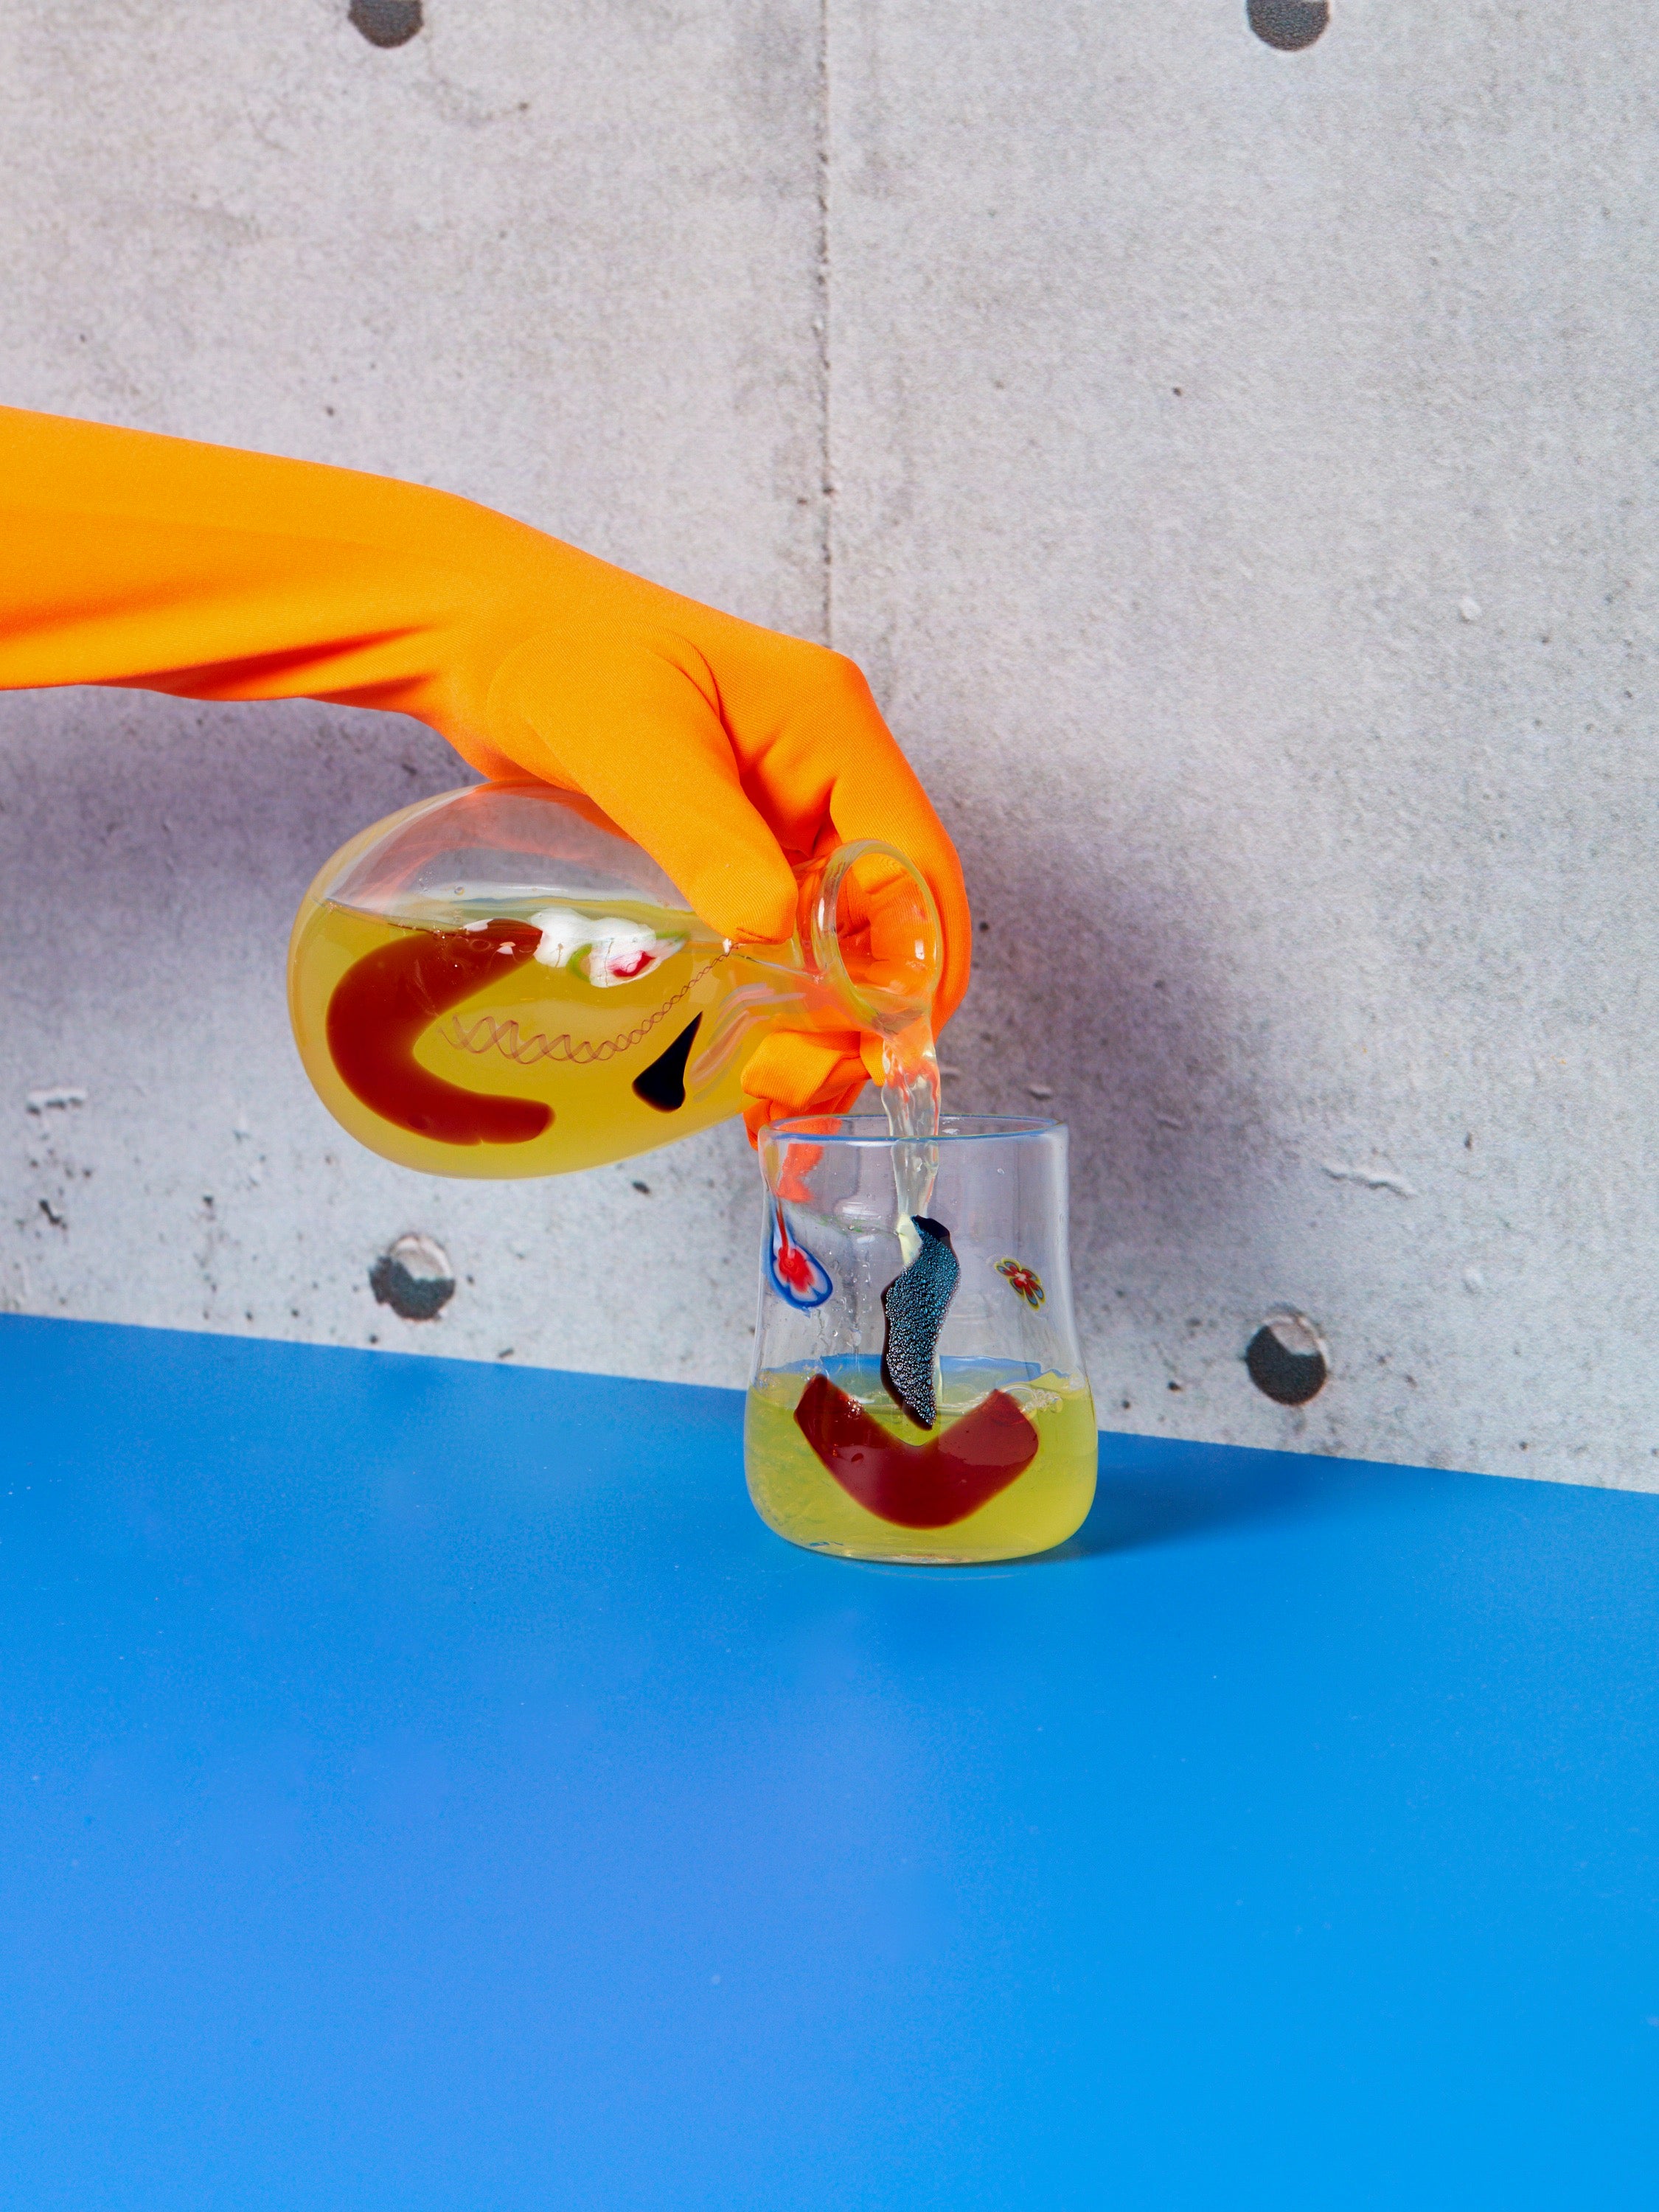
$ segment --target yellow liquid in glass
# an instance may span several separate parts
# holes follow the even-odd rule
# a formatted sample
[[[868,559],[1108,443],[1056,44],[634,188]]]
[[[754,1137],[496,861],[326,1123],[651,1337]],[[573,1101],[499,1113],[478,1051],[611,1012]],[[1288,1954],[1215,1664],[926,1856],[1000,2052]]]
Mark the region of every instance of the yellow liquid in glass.
[[[776,1533],[803,1547],[843,1556],[933,1564],[988,1561],[1029,1555],[1062,1542],[1080,1527],[1094,1498],[1099,1437],[1091,1393],[1082,1376],[1032,1375],[1029,1365],[986,1360],[944,1361],[936,1437],[996,1389],[1013,1399],[1036,1434],[1039,1448],[1025,1470],[977,1509],[947,1526],[922,1528],[899,1526],[860,1505],[827,1468],[796,1422],[795,1409],[816,1374],[823,1373],[888,1433],[908,1444],[926,1446],[930,1437],[908,1420],[881,1385],[878,1361],[863,1357],[766,1373],[749,1389],[745,1418],[745,1462],[749,1493],[760,1515]]]
[[[684,914],[610,899],[592,915],[622,919],[681,945],[640,978],[597,988],[583,971],[581,954],[556,967],[532,957],[501,959],[499,975],[481,969],[477,985],[421,1019],[422,969],[410,969],[416,1012],[404,1021],[407,1045],[386,1044],[373,1081],[348,1082],[331,1047],[329,1010],[337,988],[367,956],[386,952],[396,968],[399,946],[436,952],[469,935],[457,918],[428,930],[310,898],[297,919],[289,963],[290,1014],[307,1074],[331,1113],[354,1137],[380,1155],[423,1173],[512,1179],[567,1172],[624,1158],[688,1135],[741,1111],[741,1069],[764,1030],[747,1015],[740,969],[716,939]],[[532,1102],[548,1114],[539,1133],[510,1141],[455,1139],[470,1111],[463,1102],[434,1114],[420,1096],[422,1076],[477,1097]],[[659,1065],[695,1021],[696,1032],[679,1060],[684,1088],[676,1103],[676,1071]],[[494,929],[520,928],[525,945],[540,933],[495,910]],[[417,1073],[400,1084],[394,1061],[400,1048]],[[360,1037],[386,1026],[365,1019],[354,1025]],[[642,1076],[656,1103],[634,1088]]]

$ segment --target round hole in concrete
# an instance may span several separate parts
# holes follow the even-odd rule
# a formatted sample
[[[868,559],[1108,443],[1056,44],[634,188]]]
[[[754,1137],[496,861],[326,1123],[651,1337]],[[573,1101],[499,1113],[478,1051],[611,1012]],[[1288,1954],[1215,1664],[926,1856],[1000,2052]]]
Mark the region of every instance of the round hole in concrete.
[[[370,44],[383,48],[395,48],[412,40],[423,27],[422,0],[352,0],[349,10],[349,21]]]
[[[1315,1324],[1304,1316],[1288,1309],[1271,1313],[1250,1340],[1243,1356],[1247,1370],[1256,1388],[1278,1404],[1296,1407],[1308,1403],[1324,1386],[1331,1372],[1328,1351]]]
[[[1329,0],[1248,0],[1247,15],[1250,27],[1262,41],[1282,52],[1297,52],[1309,47],[1322,35],[1330,21]]]
[[[456,1279],[447,1253],[434,1238],[413,1231],[399,1237],[370,1268],[369,1283],[375,1299],[407,1321],[420,1322],[434,1320],[455,1293]]]

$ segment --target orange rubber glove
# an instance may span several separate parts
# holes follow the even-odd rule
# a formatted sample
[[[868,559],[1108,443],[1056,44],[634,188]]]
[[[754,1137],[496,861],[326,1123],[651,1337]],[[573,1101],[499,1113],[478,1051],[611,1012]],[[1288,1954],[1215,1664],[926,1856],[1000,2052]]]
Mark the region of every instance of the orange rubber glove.
[[[478,505],[447,494],[374,476],[0,408],[0,690],[92,683],[224,701],[301,696],[406,713],[430,725],[488,777],[530,776],[584,793],[657,860],[713,929],[741,942],[775,942],[793,929],[796,886],[788,864],[853,837],[884,838],[908,855],[931,883],[944,927],[945,965],[935,1026],[953,1012],[968,983],[971,928],[954,848],[853,663],[823,648],[759,628],[680,597]],[[775,1114],[842,1109],[866,1075],[859,1036],[781,1031],[763,1044],[744,1075],[750,1133]]]

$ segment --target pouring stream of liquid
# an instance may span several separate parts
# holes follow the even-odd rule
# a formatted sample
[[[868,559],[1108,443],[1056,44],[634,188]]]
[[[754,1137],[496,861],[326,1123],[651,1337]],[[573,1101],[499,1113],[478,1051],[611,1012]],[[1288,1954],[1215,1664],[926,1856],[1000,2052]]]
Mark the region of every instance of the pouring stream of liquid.
[[[894,1145],[893,1155],[898,1206],[897,1234],[906,1267],[916,1258],[921,1243],[913,1217],[928,1212],[938,1169],[938,1138],[940,1113],[940,1078],[930,1022],[926,1015],[897,1033],[884,1037],[882,1098]]]

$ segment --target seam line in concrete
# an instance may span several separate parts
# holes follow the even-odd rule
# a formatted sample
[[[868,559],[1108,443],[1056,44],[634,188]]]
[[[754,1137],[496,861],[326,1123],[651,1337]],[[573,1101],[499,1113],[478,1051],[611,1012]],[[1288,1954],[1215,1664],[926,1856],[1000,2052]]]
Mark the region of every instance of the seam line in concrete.
[[[826,646],[834,647],[834,483],[831,441],[831,362],[830,328],[832,274],[830,232],[831,139],[830,55],[830,0],[820,0],[818,16],[818,50],[817,185],[818,219],[817,296],[817,376],[819,417],[818,492],[822,635]]]

